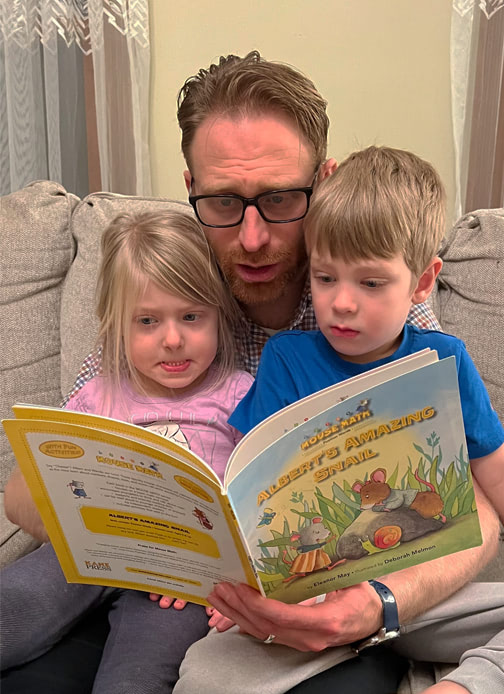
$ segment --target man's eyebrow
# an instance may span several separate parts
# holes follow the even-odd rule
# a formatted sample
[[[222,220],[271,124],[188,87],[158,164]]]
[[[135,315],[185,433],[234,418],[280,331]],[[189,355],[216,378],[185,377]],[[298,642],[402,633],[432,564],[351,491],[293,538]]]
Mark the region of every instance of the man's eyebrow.
[[[290,180],[289,181],[273,182],[271,180],[264,184],[259,180],[254,186],[256,190],[255,194],[250,197],[255,197],[262,194],[278,190],[285,190],[309,187],[309,184],[302,183]],[[192,194],[199,195],[238,195],[242,197],[249,197],[237,192],[240,184],[221,184],[218,183],[207,186],[204,191]]]

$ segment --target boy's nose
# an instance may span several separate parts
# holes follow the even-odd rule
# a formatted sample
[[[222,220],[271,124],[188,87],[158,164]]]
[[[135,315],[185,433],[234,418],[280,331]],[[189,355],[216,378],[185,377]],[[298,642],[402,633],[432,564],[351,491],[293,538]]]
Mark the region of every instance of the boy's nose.
[[[333,310],[339,313],[354,313],[357,309],[357,305],[352,292],[347,288],[343,286],[339,286],[335,291],[333,298],[332,305]]]
[[[244,250],[251,253],[259,250],[268,244],[271,236],[270,224],[263,219],[257,209],[251,204],[245,211],[244,217],[239,230],[239,241]]]

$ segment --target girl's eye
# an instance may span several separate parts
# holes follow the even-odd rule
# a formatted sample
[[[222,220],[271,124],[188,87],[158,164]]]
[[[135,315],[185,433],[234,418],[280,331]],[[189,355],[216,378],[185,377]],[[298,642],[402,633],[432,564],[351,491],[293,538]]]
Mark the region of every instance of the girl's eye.
[[[184,315],[184,321],[190,322],[194,322],[198,320],[199,318],[198,314],[193,313],[189,313]]]
[[[152,325],[155,323],[155,319],[151,317],[146,316],[142,316],[137,318],[137,323],[138,323],[145,326]]]
[[[317,279],[320,283],[325,284],[331,283],[334,279],[332,276],[326,275],[319,275],[318,274]]]

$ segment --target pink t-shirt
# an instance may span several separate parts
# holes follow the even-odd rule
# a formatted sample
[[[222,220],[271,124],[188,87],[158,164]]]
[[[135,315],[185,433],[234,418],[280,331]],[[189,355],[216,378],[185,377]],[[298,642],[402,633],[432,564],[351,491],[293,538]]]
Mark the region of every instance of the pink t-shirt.
[[[203,459],[222,479],[229,456],[242,435],[226,421],[238,403],[244,396],[253,382],[252,375],[238,370],[232,374],[219,386],[212,389],[213,373],[211,368],[205,380],[197,391],[169,398],[152,398],[135,393],[128,383],[124,383],[122,392],[118,396],[107,416],[150,428],[172,440],[184,445]],[[65,409],[96,414],[101,414],[104,377],[96,376],[81,388],[65,405]]]

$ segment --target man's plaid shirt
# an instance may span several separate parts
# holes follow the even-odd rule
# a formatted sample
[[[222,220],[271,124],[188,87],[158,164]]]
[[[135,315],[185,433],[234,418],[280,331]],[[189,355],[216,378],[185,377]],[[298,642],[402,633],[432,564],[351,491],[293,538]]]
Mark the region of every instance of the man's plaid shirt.
[[[269,337],[263,328],[254,323],[244,315],[242,322],[235,334],[235,339],[238,357],[239,367],[255,376],[258,366],[262,350]],[[296,315],[292,321],[285,329],[290,330],[316,330],[317,326],[312,304],[309,281],[306,286]],[[72,396],[81,389],[83,385],[100,372],[101,352],[97,347],[84,361],[72,389],[62,402],[64,406]],[[413,305],[408,316],[407,322],[415,325],[420,328],[427,329],[442,330],[432,310],[425,304]]]

